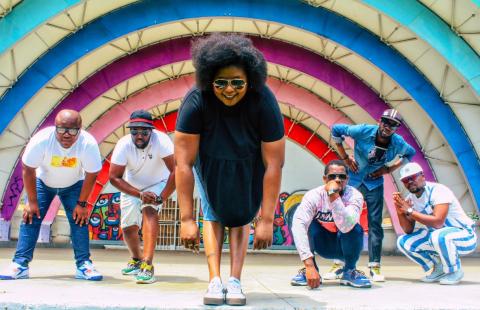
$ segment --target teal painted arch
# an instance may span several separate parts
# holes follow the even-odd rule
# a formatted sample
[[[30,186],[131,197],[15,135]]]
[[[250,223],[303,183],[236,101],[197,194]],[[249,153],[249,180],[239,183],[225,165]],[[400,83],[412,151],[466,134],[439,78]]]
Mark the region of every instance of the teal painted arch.
[[[46,22],[54,16],[60,13],[64,10],[80,2],[79,0],[48,0],[48,6],[44,0],[27,0],[19,3],[10,13],[0,20],[0,55],[10,48],[17,42],[40,25]]]
[[[431,46],[446,59],[449,64],[459,72],[472,87],[478,96],[480,96],[480,56],[460,37],[437,15],[424,6],[419,1],[413,0],[364,0],[363,2],[375,9],[387,15],[412,31]]]

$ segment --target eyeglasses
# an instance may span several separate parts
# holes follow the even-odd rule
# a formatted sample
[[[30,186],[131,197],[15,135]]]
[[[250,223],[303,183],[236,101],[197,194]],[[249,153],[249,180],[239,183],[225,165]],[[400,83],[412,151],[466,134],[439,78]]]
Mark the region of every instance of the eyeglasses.
[[[68,128],[56,126],[56,133],[60,134],[61,135],[65,135],[63,134],[67,133],[72,136],[76,136],[78,133],[80,128]]]
[[[238,90],[243,88],[245,87],[247,83],[245,80],[241,79],[217,79],[213,81],[214,88],[215,87],[219,89],[223,89],[227,87],[229,85]]]
[[[149,129],[131,129],[130,132],[131,135],[135,136],[139,134],[140,134],[145,137],[149,135],[151,132],[151,130]]]
[[[329,181],[336,180],[337,177],[341,180],[343,181],[347,179],[347,175],[345,174],[329,174],[328,173],[327,178]]]
[[[424,173],[421,172],[419,172],[415,174],[401,179],[402,183],[404,183],[406,185],[412,181],[413,182],[415,182],[419,176],[420,176]]]
[[[396,130],[400,125],[400,123],[390,120],[383,118],[382,118],[381,122],[385,125],[392,129],[392,130]]]

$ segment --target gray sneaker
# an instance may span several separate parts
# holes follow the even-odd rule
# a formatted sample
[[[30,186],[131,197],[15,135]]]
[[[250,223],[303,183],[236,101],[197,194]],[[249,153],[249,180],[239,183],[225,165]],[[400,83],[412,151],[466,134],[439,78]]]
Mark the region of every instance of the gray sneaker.
[[[436,260],[434,264],[433,270],[432,270],[431,274],[428,275],[422,278],[421,281],[427,283],[431,283],[439,281],[446,275],[443,271],[443,267],[440,260]]]
[[[224,293],[224,288],[222,284],[221,279],[218,277],[214,277],[210,282],[208,286],[207,292],[205,294],[203,299],[204,305],[223,305],[225,296]]]
[[[460,269],[456,271],[445,275],[440,281],[440,284],[443,285],[455,285],[459,283],[462,279],[464,275],[464,272]]]

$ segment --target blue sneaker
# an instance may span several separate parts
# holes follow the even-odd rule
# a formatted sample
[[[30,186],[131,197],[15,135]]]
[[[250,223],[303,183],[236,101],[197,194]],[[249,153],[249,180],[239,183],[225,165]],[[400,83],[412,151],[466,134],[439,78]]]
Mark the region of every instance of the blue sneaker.
[[[464,272],[460,269],[457,270],[457,271],[447,274],[440,280],[440,284],[443,285],[454,285],[459,283],[462,279],[464,275]]]
[[[306,286],[308,285],[306,277],[306,268],[304,267],[299,270],[297,275],[296,276],[292,278],[291,283],[292,286]]]
[[[77,279],[81,279],[93,281],[99,281],[103,279],[103,277],[95,268],[91,261],[86,261],[79,267],[77,267],[75,278]]]
[[[371,287],[371,283],[370,281],[363,272],[355,269],[351,269],[353,270],[344,270],[343,275],[340,281],[341,286],[342,285],[349,285],[353,287],[360,288],[369,288]]]
[[[0,273],[0,280],[9,280],[24,279],[28,279],[29,277],[29,268],[27,267],[22,266],[18,263],[12,262],[10,265],[3,269]]]

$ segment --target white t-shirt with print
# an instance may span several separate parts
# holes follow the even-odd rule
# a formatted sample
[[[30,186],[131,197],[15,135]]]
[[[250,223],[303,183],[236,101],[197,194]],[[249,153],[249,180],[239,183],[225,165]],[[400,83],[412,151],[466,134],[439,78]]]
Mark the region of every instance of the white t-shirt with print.
[[[100,171],[102,166],[100,153],[97,142],[93,136],[84,130],[79,131],[77,141],[68,149],[62,147],[56,138],[55,133],[55,127],[51,126],[38,131],[31,139],[28,144],[22,157],[22,162],[29,167],[36,168],[36,176],[40,179],[48,186],[54,188],[63,188],[71,186],[80,180],[84,180],[84,172],[93,173]]]
[[[431,182],[426,182],[425,189],[422,195],[417,198],[415,194],[411,193],[407,194],[406,200],[412,200],[414,210],[429,215],[433,214],[433,209],[435,205],[442,204],[450,204],[445,222],[445,226],[457,227],[462,228],[466,226],[470,227],[475,222],[466,215],[458,200],[450,189],[446,186],[442,184]]]
[[[157,130],[153,130],[149,143],[145,149],[139,149],[132,140],[131,135],[123,136],[118,142],[114,149],[111,159],[111,163],[122,166],[126,166],[124,178],[128,183],[140,190],[144,189],[167,179],[170,173],[163,159],[164,158],[173,154],[173,144],[168,135]]]

